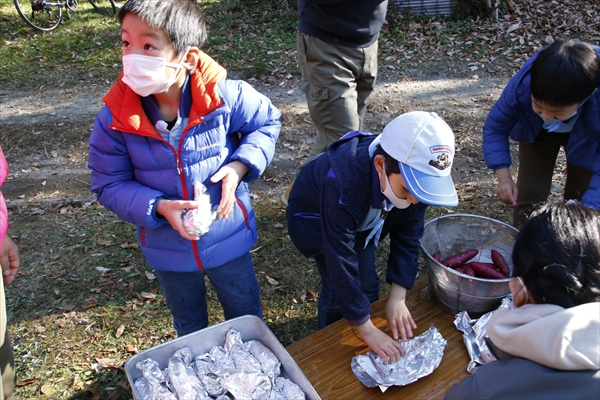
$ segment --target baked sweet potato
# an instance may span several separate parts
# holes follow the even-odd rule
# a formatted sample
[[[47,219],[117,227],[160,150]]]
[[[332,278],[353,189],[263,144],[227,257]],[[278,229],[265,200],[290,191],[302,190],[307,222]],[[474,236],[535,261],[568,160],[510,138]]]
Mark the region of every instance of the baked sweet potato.
[[[470,249],[460,253],[456,254],[445,259],[440,262],[444,265],[453,268],[455,268],[463,265],[478,254],[478,250],[474,249]]]

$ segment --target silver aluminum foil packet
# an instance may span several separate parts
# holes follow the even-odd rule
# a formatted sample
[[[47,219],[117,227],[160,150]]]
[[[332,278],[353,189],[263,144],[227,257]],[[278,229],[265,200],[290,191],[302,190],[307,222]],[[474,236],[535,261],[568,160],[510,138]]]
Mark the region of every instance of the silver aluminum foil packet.
[[[210,201],[210,197],[206,192],[206,188],[204,184],[200,182],[194,182],[194,201],[199,204],[198,208],[186,210],[182,213],[182,218],[184,226],[189,235],[200,236],[208,232],[210,226],[218,213],[212,211],[212,206]]]
[[[462,311],[455,316],[454,324],[458,330],[463,332],[463,341],[466,347],[471,360],[467,366],[467,371],[471,374],[475,374],[478,366],[486,363],[486,358],[489,360],[497,360],[487,343],[488,336],[486,326],[494,311],[489,312],[476,319],[471,319],[467,311]],[[510,295],[502,299],[501,304],[498,309],[513,309],[512,296]]]
[[[351,367],[355,375],[365,386],[370,387],[378,386],[384,393],[390,386],[405,386],[433,372],[440,365],[447,342],[432,323],[430,328],[421,335],[402,343],[406,351],[406,355],[397,362],[385,365],[383,361],[375,352],[371,351],[366,355],[353,356]]]

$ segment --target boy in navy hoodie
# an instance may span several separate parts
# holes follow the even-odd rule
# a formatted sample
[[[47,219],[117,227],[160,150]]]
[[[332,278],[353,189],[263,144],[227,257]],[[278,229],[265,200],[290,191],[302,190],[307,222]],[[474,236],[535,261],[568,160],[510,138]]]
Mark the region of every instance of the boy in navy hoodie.
[[[357,131],[349,133],[329,146],[328,150],[307,164],[300,172],[290,193],[289,204],[286,210],[289,236],[305,257],[314,257],[322,279],[322,287],[318,302],[318,320],[320,329],[344,317],[350,324],[356,327],[366,344],[384,360],[397,361],[405,352],[398,339],[408,340],[416,326],[405,303],[406,291],[412,287],[418,271],[419,241],[423,234],[425,212],[428,205],[454,206],[459,203],[450,174],[454,153],[454,135],[449,126],[434,113],[418,111],[402,115],[387,125],[381,135]],[[391,283],[391,292],[386,306],[387,330],[392,332],[393,339],[375,327],[370,319],[371,303],[379,298],[379,280],[375,268],[375,251],[378,241],[390,234],[390,249],[386,279]]]

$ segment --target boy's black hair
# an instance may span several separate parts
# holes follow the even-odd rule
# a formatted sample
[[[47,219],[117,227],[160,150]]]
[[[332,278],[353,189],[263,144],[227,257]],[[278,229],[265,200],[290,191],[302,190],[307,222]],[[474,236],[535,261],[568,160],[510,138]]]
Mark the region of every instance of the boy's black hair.
[[[119,9],[118,17],[121,24],[126,14],[131,13],[135,14],[148,24],[150,27],[163,30],[166,34],[175,51],[176,55],[179,55],[186,51],[190,46],[196,46],[200,49],[207,37],[207,29],[201,9],[194,0],[129,0]]]
[[[548,47],[541,51],[533,63],[530,71],[531,79],[530,83],[531,93],[535,100],[543,102],[555,107],[564,107],[580,103],[592,94],[600,83],[600,58],[595,50],[591,45],[577,40],[558,40]]]
[[[398,161],[385,152],[380,145],[377,145],[374,151],[373,158],[377,155],[382,155],[385,160],[384,162],[386,174],[389,177],[393,173],[400,174],[399,166]]]
[[[535,212],[525,223],[517,237],[512,256],[514,267],[513,275],[522,277],[535,303],[555,304],[567,308],[587,303],[600,301],[600,212],[591,209],[581,205],[568,205],[558,203],[545,206]]]

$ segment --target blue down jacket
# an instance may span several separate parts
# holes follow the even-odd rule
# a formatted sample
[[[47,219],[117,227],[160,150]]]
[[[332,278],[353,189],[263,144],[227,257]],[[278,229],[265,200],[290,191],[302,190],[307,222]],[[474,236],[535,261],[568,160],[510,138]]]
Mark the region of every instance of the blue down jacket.
[[[209,57],[203,53],[198,67],[189,79],[192,101],[188,124],[184,130],[178,148],[172,146],[161,137],[144,112],[138,95],[119,79],[103,100],[107,106],[99,113],[91,134],[88,164],[91,171],[92,191],[98,195],[98,201],[124,220],[136,225],[139,243],[149,266],[154,269],[185,272],[217,267],[237,258],[249,251],[257,239],[256,221],[249,194],[247,182],[257,179],[272,160],[281,125],[279,119],[281,114],[266,97],[260,94],[245,82],[225,79],[225,70]],[[236,160],[243,162],[250,169],[236,190],[237,201],[229,218],[213,221],[209,231],[194,242],[182,238],[165,219],[156,215],[155,206],[159,199],[193,199],[193,184],[198,181],[206,185],[214,212],[221,199],[221,183],[211,184],[210,179],[223,165]]]
[[[356,131],[348,134],[330,145],[327,151],[303,167],[298,176],[290,193],[289,202],[286,212],[289,235],[296,246],[305,257],[313,257],[320,254],[325,254],[327,274],[342,315],[351,322],[361,320],[371,312],[370,301],[362,291],[357,256],[354,248],[358,227],[370,210],[373,173],[374,166],[368,150],[376,135]],[[390,234],[390,250],[387,263],[386,280],[411,289],[417,276],[420,240],[423,234],[426,204],[418,203],[403,209],[394,208],[387,214],[381,235],[382,240],[386,235]]]
[[[483,127],[483,151],[485,160],[488,167],[494,170],[509,167],[511,163],[508,137],[516,141],[530,143],[534,141],[542,129],[543,120],[532,110],[530,83],[530,69],[539,52],[527,61],[519,72],[510,80],[499,99],[492,108]],[[567,158],[571,163],[594,173],[589,188],[582,198],[582,203],[600,210],[600,90],[597,90],[582,106],[582,113],[572,129],[567,146]],[[600,55],[600,47],[594,46],[596,50]]]

